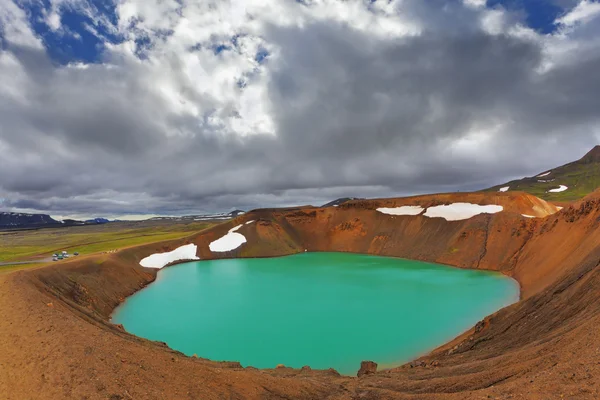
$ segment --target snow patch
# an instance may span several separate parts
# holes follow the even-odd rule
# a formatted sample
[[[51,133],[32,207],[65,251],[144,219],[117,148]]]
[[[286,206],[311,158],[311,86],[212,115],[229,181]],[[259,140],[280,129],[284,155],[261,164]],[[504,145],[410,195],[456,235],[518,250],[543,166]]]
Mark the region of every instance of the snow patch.
[[[181,246],[176,249],[169,252],[161,253],[156,253],[144,258],[140,262],[141,266],[149,268],[155,268],[159,269],[164,267],[166,265],[176,261],[185,260],[199,260],[199,257],[196,256],[197,248],[196,244],[189,244],[187,245]]]
[[[530,218],[536,218],[536,217],[531,215],[521,214],[523,217]]]
[[[499,189],[499,192],[507,192],[509,190],[509,186],[505,186],[507,187],[503,187]]]
[[[424,215],[431,218],[440,217],[450,221],[463,220],[468,219],[482,213],[488,213],[490,214],[497,213],[503,210],[503,207],[499,205],[482,205],[467,203],[459,203],[461,202],[448,205],[443,205],[431,207],[428,208]]]
[[[229,230],[227,234],[220,238],[210,243],[209,248],[212,252],[225,252],[233,250],[237,248],[243,244],[247,242],[245,236],[241,234],[236,232],[239,229],[244,225],[241,224]]]
[[[248,221],[244,224],[247,225],[248,225],[254,222],[255,222],[255,220],[252,220]]]
[[[549,173],[550,175],[552,171],[548,171],[548,172],[537,175],[537,177],[544,177],[549,175]]]
[[[560,187],[558,188],[548,190],[548,192],[555,193],[562,192],[568,189],[568,187],[564,185],[560,185]]]
[[[420,206],[399,206],[401,207],[387,208],[377,208],[377,211],[384,214],[393,215],[417,215],[421,213],[425,209]]]

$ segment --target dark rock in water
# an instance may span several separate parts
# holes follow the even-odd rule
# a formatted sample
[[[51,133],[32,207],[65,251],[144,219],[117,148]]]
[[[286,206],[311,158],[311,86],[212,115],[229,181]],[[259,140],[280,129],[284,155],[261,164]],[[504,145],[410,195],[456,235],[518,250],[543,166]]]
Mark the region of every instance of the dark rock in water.
[[[357,374],[358,378],[364,375],[373,374],[377,371],[377,363],[376,363],[372,361],[361,361],[361,366]]]

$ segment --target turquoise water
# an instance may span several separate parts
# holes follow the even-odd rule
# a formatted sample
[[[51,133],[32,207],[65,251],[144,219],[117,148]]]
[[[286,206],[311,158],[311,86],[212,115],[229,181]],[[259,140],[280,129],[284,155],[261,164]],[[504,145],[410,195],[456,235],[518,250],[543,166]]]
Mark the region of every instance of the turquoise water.
[[[519,290],[516,282],[497,273],[457,269],[439,265],[401,259],[344,253],[304,253],[287,257],[263,259],[238,259],[192,262],[167,268],[159,272],[156,282],[131,297],[115,311],[112,322],[123,324],[126,330],[139,336],[165,342],[172,348],[187,354],[218,360],[236,360],[247,366],[272,368],[279,364],[298,368],[306,365],[321,369],[332,367],[344,374],[355,374],[362,360],[374,360],[383,368],[404,363],[452,339],[491,313],[518,300]]]

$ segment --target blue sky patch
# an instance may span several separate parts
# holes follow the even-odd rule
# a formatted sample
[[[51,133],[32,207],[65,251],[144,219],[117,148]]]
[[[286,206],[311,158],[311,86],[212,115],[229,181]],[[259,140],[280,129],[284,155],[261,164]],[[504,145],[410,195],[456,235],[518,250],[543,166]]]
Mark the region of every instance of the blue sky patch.
[[[538,32],[546,34],[554,32],[558,27],[553,23],[556,19],[571,9],[577,4],[574,0],[570,6],[568,1],[548,0],[487,0],[487,6],[491,8],[499,5],[512,12],[519,12],[523,14],[525,24]]]
[[[57,63],[64,64],[71,62],[96,63],[101,61],[106,42],[117,43],[123,40],[119,35],[115,35],[105,26],[95,21],[80,10],[67,6],[63,7],[59,10],[61,25],[59,30],[53,31],[46,21],[46,17],[51,11],[51,6],[48,0],[42,0],[38,2],[15,1],[17,5],[26,11],[32,29],[41,39],[48,52],[49,56]],[[116,24],[117,20],[115,5],[111,2],[99,2],[90,6],[95,15],[103,18],[111,24]]]

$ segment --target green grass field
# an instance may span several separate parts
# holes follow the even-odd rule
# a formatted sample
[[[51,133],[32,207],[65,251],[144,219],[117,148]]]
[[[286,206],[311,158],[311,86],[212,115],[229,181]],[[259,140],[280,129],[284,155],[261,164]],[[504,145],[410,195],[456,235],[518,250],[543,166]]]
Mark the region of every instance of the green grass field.
[[[68,227],[66,228],[0,232],[0,263],[24,261],[32,261],[33,264],[0,266],[0,270],[9,268],[13,270],[37,265],[36,260],[42,260],[52,256],[52,254],[65,250],[71,254],[76,251],[82,256],[114,250],[137,245],[185,237],[214,225],[210,222],[174,223],[123,222],[92,226]]]
[[[552,169],[550,174],[543,177],[530,177],[512,181],[499,185],[493,187],[487,190],[493,191],[497,191],[502,187],[509,186],[509,191],[523,191],[531,194],[548,201],[567,202],[580,199],[591,193],[595,190],[600,187],[600,163],[595,159],[595,155],[591,156],[588,155],[581,160]],[[548,191],[559,187],[560,185],[564,185],[569,188],[562,192],[554,193]],[[539,182],[541,181],[551,181],[549,182]]]

